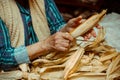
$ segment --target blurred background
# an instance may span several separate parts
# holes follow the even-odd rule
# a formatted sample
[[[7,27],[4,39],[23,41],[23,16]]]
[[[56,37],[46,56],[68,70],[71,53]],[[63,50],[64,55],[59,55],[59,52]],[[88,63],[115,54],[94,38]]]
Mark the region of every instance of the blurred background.
[[[72,18],[80,15],[84,17],[82,18],[86,18],[85,19],[94,14],[97,12],[99,12],[103,9],[107,9],[108,11],[107,13],[115,12],[120,14],[120,0],[54,0],[58,8],[66,21],[67,21]]]

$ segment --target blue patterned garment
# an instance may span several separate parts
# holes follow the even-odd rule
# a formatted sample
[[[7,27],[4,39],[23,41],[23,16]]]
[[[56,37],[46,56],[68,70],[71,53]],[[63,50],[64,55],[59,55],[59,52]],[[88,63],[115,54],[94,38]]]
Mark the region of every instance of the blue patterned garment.
[[[20,46],[16,48],[15,48],[11,46],[9,32],[4,22],[0,19],[0,69],[6,70],[10,70],[10,69],[15,67],[19,64],[24,63],[30,63],[30,62],[27,51],[26,46],[27,46],[34,43],[38,42],[38,39],[33,29],[32,23],[31,20],[30,11],[26,9],[20,5],[18,4],[19,9],[21,14],[22,19],[24,23],[25,35],[25,44]],[[63,18],[60,14],[53,0],[45,0],[45,6],[47,19],[49,28],[50,28],[51,34],[52,34],[60,30],[63,26],[64,24],[65,26],[65,22]]]

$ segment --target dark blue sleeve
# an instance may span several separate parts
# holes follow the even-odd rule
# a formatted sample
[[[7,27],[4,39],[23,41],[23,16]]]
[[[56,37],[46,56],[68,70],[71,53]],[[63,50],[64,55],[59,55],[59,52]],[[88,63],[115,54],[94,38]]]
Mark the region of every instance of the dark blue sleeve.
[[[46,13],[48,24],[50,28],[51,34],[52,34],[60,30],[66,23],[60,13],[56,5],[53,0],[45,0],[45,5]]]
[[[15,59],[13,54],[14,50],[15,49],[9,46],[10,43],[8,33],[6,27],[5,29],[5,25],[1,19],[0,20],[0,68],[4,69],[4,70],[12,68],[12,67],[17,65],[17,63]]]
[[[10,41],[9,32],[6,26],[2,20],[0,18],[0,68],[4,70],[9,70],[15,67],[19,64],[24,63],[22,62],[27,62],[28,61],[29,63],[27,52],[25,47],[23,46],[21,46],[17,48],[13,48],[11,45]]]

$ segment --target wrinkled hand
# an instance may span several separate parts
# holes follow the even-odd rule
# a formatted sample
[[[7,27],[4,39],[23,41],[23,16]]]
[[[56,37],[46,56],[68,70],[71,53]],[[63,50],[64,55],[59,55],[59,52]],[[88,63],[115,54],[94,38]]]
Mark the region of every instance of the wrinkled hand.
[[[96,37],[96,31],[95,33],[94,29],[89,30],[87,33],[86,33],[83,35],[82,35],[85,41],[86,40],[87,40],[91,38],[92,37]],[[95,27],[98,29],[102,28],[102,25],[101,27],[98,23]]]
[[[83,17],[79,16],[78,17],[70,19],[66,25],[65,28],[66,26],[66,31],[71,32],[73,30],[79,25],[85,21],[86,20],[81,18]],[[88,40],[89,39],[93,36],[94,37],[96,37],[96,31],[95,33],[94,29],[89,30],[87,33],[86,33],[83,35],[82,35],[84,39],[84,40]],[[95,27],[99,29],[102,28],[99,24]]]
[[[52,50],[63,51],[67,51],[68,50],[70,46],[70,42],[73,41],[73,37],[68,33],[60,32],[58,32],[54,34],[45,40],[45,45],[47,45],[48,50]]]
[[[67,32],[71,32],[73,30],[84,21],[81,16],[78,16],[78,17],[70,19],[67,23],[65,27],[65,28]]]

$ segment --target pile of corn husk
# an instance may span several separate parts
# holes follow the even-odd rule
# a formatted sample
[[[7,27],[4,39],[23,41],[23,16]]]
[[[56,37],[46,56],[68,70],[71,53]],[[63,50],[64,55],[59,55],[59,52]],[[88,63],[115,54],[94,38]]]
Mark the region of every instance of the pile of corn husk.
[[[82,36],[77,36],[75,39],[75,41],[68,51],[64,52],[52,52],[48,54],[41,56],[37,59],[31,62],[33,63],[29,64],[23,64],[19,66],[21,70],[17,70],[9,72],[5,72],[1,71],[0,76],[0,80],[19,80],[17,79],[26,80],[119,80],[120,78],[120,52],[117,52],[116,49],[111,46],[108,46],[110,45],[106,43],[105,38],[105,32],[104,28],[103,28],[99,30],[98,33],[97,37],[89,40],[88,41],[84,41],[81,37]]]
[[[76,44],[69,49],[69,51],[65,52],[53,52],[47,55],[42,56],[39,58],[33,61],[31,65],[25,67],[25,65],[24,64],[24,69],[22,69],[24,76],[22,78],[30,80],[119,80],[120,78],[120,53],[116,51],[116,49],[110,46],[106,43],[104,39],[105,37],[105,31],[104,29],[100,29],[98,34],[96,38],[92,40],[86,41],[85,41],[79,37],[76,38]],[[28,68],[29,66],[29,70]]]
[[[96,39],[92,41],[81,41],[83,40],[79,37],[76,38],[77,44],[73,46],[72,46],[68,52],[57,52],[51,53],[47,55],[43,56],[36,60],[32,62],[31,71],[33,73],[39,74],[41,80],[97,80],[95,79],[102,80],[118,80],[120,76],[120,56],[119,52],[116,51],[116,49],[110,46],[105,42],[104,37],[105,34],[104,29],[101,29]]]

